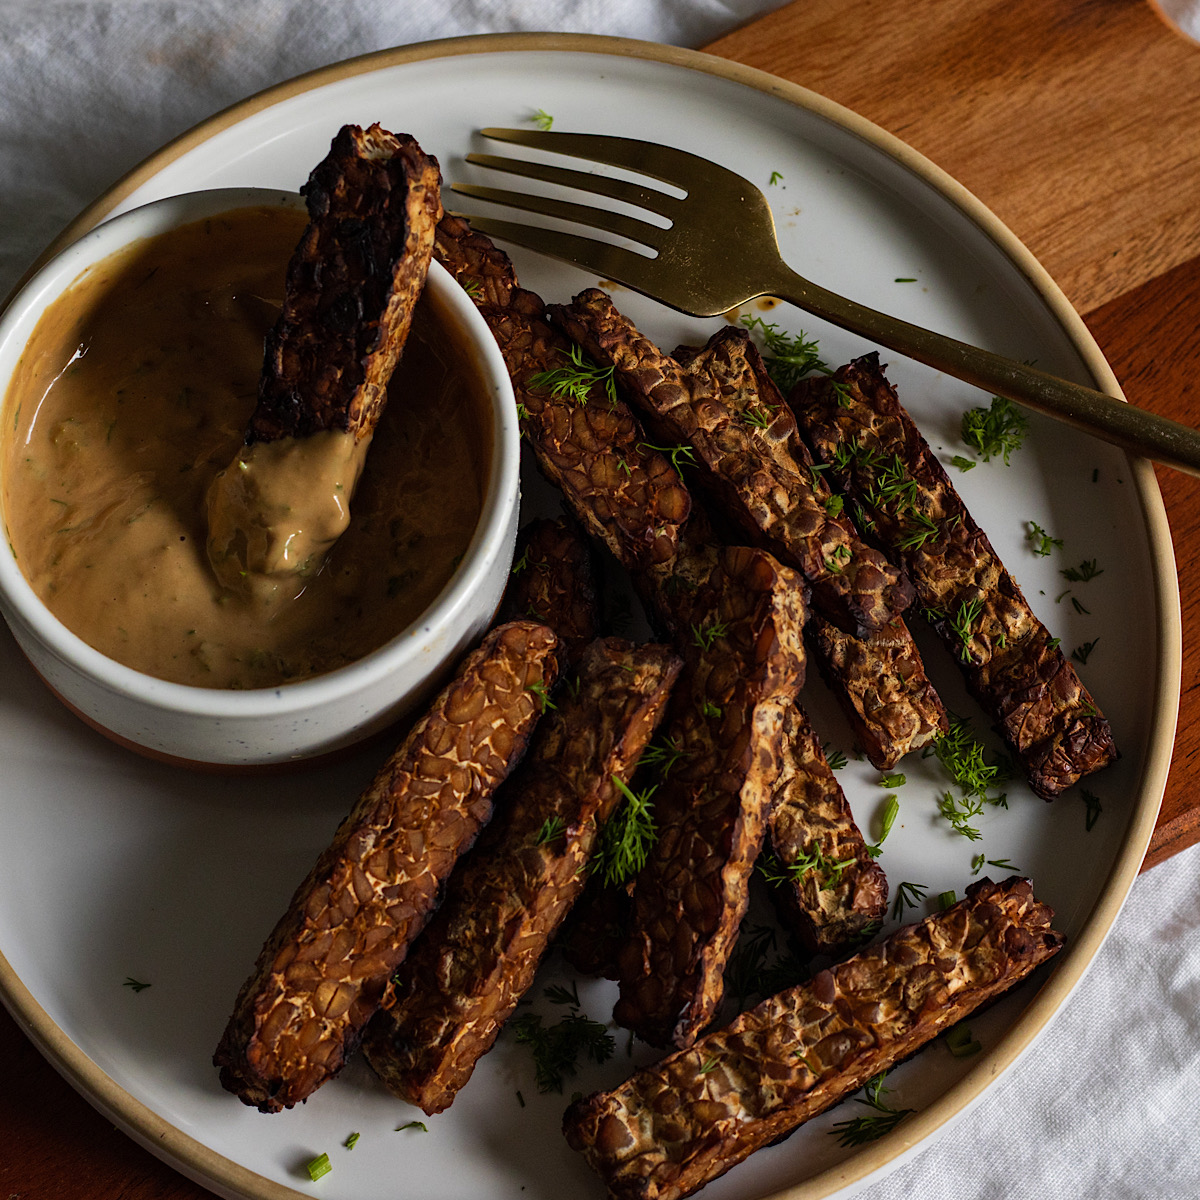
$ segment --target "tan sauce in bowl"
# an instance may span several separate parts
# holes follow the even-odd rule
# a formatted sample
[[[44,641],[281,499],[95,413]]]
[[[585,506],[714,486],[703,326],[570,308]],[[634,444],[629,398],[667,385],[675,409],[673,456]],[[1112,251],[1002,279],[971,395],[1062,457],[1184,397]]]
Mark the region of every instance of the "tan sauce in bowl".
[[[4,512],[10,541],[27,580],[57,618],[97,650],[140,671],[176,682],[215,688],[260,688],[321,674],[358,659],[405,629],[429,606],[458,566],[479,520],[487,478],[488,416],[467,353],[436,320],[428,295],[420,304],[355,496],[351,522],[316,574],[291,576],[283,590],[225,588],[206,559],[206,496],[215,477],[236,457],[255,400],[265,334],[279,313],[285,265],[306,221],[302,211],[266,207],[242,209],[137,243],[90,269],[45,312],[21,358],[6,399],[2,454]]]

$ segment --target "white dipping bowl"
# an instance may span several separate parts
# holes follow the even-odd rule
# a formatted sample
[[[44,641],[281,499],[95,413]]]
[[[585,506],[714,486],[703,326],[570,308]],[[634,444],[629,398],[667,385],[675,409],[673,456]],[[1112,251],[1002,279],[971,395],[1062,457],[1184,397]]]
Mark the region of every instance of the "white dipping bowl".
[[[100,653],[65,627],[39,600],[15,560],[8,537],[0,538],[0,610],[23,653],[49,688],[80,718],[110,738],[145,755],[189,766],[231,770],[273,767],[339,752],[395,722],[431,695],[455,661],[487,629],[499,605],[511,567],[519,510],[519,429],[511,383],[498,347],[469,297],[443,268],[433,263],[422,299],[472,352],[491,426],[488,479],[479,523],[459,567],[438,596],[413,624],[375,651],[346,667],[295,683],[250,690],[209,689],[170,682],[138,672]],[[16,363],[43,313],[85,270],[134,241],[237,208],[262,204],[303,205],[298,193],[246,188],[193,192],[156,201],[103,223],[49,261],[14,297],[0,316],[0,396],[5,404]],[[12,419],[4,407],[0,420]]]

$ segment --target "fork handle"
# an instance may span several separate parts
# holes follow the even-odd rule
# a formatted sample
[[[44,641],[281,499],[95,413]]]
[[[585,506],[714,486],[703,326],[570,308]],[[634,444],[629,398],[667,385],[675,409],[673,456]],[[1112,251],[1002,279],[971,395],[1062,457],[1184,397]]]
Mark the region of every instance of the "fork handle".
[[[980,388],[1056,418],[1122,448],[1194,476],[1200,476],[1200,432],[1100,392],[871,309],[825,289],[787,270],[780,283],[769,292],[831,323]]]

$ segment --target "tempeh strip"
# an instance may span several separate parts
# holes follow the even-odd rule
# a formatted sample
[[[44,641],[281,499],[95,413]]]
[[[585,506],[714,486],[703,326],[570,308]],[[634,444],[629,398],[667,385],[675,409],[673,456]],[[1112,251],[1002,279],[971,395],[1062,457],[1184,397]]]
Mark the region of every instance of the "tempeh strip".
[[[446,900],[398,972],[387,1000],[369,1026],[363,1047],[369,1062],[392,1092],[432,1114],[448,1107],[531,984],[547,945],[583,889],[598,835],[622,797],[616,781],[627,782],[663,711],[682,662],[667,646],[633,646],[617,638],[593,643],[579,665],[577,687],[562,691],[557,708],[537,729],[527,759],[505,786],[494,820],[450,880]]]
[[[409,135],[388,133],[376,123],[365,130],[348,124],[334,138],[328,156],[313,170],[305,189],[310,221],[288,267],[283,311],[267,339],[258,401],[247,432],[247,443],[339,430],[369,438],[386,399],[388,382],[406,340],[415,304],[423,289],[432,252],[435,226],[441,216],[439,165]]]
[[[864,636],[895,619],[912,600],[912,586],[882,554],[862,542],[852,524],[843,516],[800,439],[794,419],[745,330],[726,327],[683,365],[659,349],[618,311],[604,292],[591,288],[578,295],[570,306],[551,305],[550,318],[604,367],[610,367],[658,440],[690,446],[696,457],[702,483],[751,538],[800,571],[813,587],[813,604],[849,632]]]
[[[511,577],[501,610],[510,618],[529,617],[549,625],[562,641],[567,663],[573,666],[598,635],[599,618],[591,544],[574,520],[566,516],[555,519],[543,518],[528,522],[519,532]]]
[[[785,711],[781,774],[777,782],[768,823],[768,845],[787,877],[771,888],[784,924],[795,931],[805,949],[814,954],[835,954],[863,939],[871,926],[887,915],[888,885],[883,871],[870,854],[844,794],[801,707],[797,703]],[[795,863],[813,864],[796,872]]]
[[[659,837],[633,887],[633,933],[619,952],[620,995],[613,1017],[654,1045],[689,1045],[714,1016],[723,994],[722,975],[748,903],[748,879],[762,844],[770,796],[779,772],[784,713],[803,683],[803,599],[797,575],[764,551],[734,547],[720,552],[718,567],[692,601],[693,641],[684,648],[685,668],[672,700],[666,735],[682,754],[652,798]]]
[[[614,1200],[674,1200],[686,1196],[843,1098],[1021,980],[1060,949],[1064,938],[1049,926],[1054,913],[1036,900],[1028,881],[1013,878],[998,886],[987,879],[971,886],[963,900],[816,976],[813,980],[768,999],[721,1030],[639,1072],[616,1090],[592,1095],[569,1106],[564,1121],[566,1139],[600,1175]]]
[[[910,751],[923,748],[950,729],[944,704],[926,674],[924,664],[903,617],[864,639],[856,638],[814,613],[806,626],[806,638],[819,671],[838,700],[867,758],[877,769],[888,770]]]
[[[244,986],[214,1056],[223,1086],[263,1112],[276,1112],[300,1102],[340,1070],[381,1001],[386,983],[433,912],[443,881],[491,815],[493,792],[520,759],[557,672],[557,639],[547,626],[527,621],[500,626],[486,636],[392,754],[341,825],[268,938]]]
[[[815,450],[861,507],[874,535],[896,552],[911,576],[926,615],[963,670],[967,684],[1014,751],[1036,793],[1048,800],[1117,757],[1109,724],[974,520],[880,368],[878,354],[868,354],[839,369],[833,377],[802,381],[789,400]]]

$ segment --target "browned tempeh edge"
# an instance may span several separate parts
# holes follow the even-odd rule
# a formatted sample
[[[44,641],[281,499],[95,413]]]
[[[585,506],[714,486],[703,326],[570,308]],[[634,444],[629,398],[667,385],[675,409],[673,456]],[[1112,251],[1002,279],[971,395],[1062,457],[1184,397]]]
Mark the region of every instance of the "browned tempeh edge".
[[[690,613],[691,599],[713,571],[717,556],[703,509],[694,505],[664,455],[647,447],[636,418],[621,399],[614,405],[598,386],[584,405],[555,398],[544,389],[527,386],[529,379],[566,356],[568,344],[539,318],[541,299],[519,289],[509,258],[459,217],[447,215],[439,226],[435,254],[471,292],[505,352],[524,409],[523,428],[545,474],[562,488],[579,521],[631,572],[655,624],[681,646],[692,642],[692,624],[705,620]],[[855,708],[856,729],[871,758],[889,764],[945,729],[945,713],[925,674],[908,632],[898,620],[903,637],[886,632],[876,637],[888,643],[886,654],[843,634],[850,649],[842,655],[840,671],[821,664],[846,708]],[[617,932],[627,915],[624,895],[590,887],[565,934],[565,952],[576,969],[616,977]],[[847,837],[861,838],[847,810]],[[663,521],[666,513],[680,514],[677,521]],[[848,928],[854,927],[855,917],[847,915]]]
[[[863,543],[851,522],[833,510],[834,500],[799,437],[795,421],[745,329],[725,327],[683,365],[651,343],[599,288],[581,292],[569,306],[550,305],[549,318],[603,367],[611,367],[658,442],[687,444],[695,454],[700,484],[756,544],[763,545],[810,581],[814,605],[845,630],[863,638],[894,620],[913,599],[911,583],[879,551]]]
[[[887,913],[888,886],[884,871],[872,857],[850,811],[849,804],[801,707],[797,704],[785,711],[781,769],[768,819],[768,842],[774,855],[785,868],[815,852],[826,865],[808,869],[800,877],[772,887],[771,892],[786,927],[793,928],[809,953],[835,955],[841,948],[861,941]]]
[[[214,1056],[223,1086],[263,1112],[275,1112],[300,1102],[340,1070],[381,1000],[387,982],[436,906],[444,880],[490,816],[494,790],[519,761],[558,671],[557,637],[543,624],[524,620],[501,625],[488,634],[412,728],[349,813],[268,938],[244,986]]]
[[[804,682],[803,593],[797,574],[760,549],[724,548],[709,580],[691,600],[694,640],[680,647],[686,665],[673,697],[665,734],[681,754],[652,798],[659,835],[634,883],[631,934],[618,953],[620,995],[613,1018],[655,1046],[688,1046],[713,1017],[723,996],[723,974],[749,900],[749,878],[762,845],[768,810],[781,763],[784,714]]]
[[[570,1105],[564,1119],[564,1134],[602,1178],[614,1200],[672,1200],[686,1196],[851,1093],[1025,977],[1060,949],[1064,938],[1049,926],[1054,913],[1035,899],[1029,881],[1014,878],[997,885],[986,879],[971,886],[963,900],[915,925],[902,928],[878,944],[743,1013],[727,1027],[641,1071],[613,1091],[594,1094]]]
[[[501,609],[505,619],[528,617],[550,625],[562,641],[567,663],[573,666],[598,635],[599,618],[592,544],[574,519],[565,515],[554,519],[540,518],[530,521],[519,530],[512,572]]]
[[[974,520],[880,368],[878,354],[868,354],[839,369],[832,378],[803,381],[789,400],[817,455],[825,460],[874,525],[876,537],[896,550],[913,580],[926,615],[963,671],[969,688],[1012,748],[1035,793],[1048,800],[1117,757],[1110,727],[1059,646],[1030,608],[1017,585]],[[871,494],[881,472],[897,465],[912,483],[912,507]],[[912,530],[914,509],[938,528],[936,537],[902,550],[900,543]],[[976,604],[980,608],[965,643],[953,625]]]
[[[637,646],[616,638],[594,642],[580,661],[576,684],[559,692],[558,708],[538,726],[527,758],[506,784],[497,802],[497,815],[450,880],[444,902],[396,976],[388,999],[369,1025],[363,1045],[368,1061],[393,1093],[432,1114],[448,1107],[531,985],[546,948],[583,889],[599,832],[620,801],[617,779],[627,783],[661,715],[682,663],[669,647],[654,644]]]
[[[436,225],[442,214],[439,165],[409,135],[388,133],[376,123],[365,130],[347,124],[335,135],[328,155],[312,172],[304,189],[310,221],[288,266],[283,311],[267,337],[257,404],[246,434],[247,443],[305,436],[328,430],[352,432],[358,441],[371,436],[386,400],[388,382],[400,357],[428,271]]]

